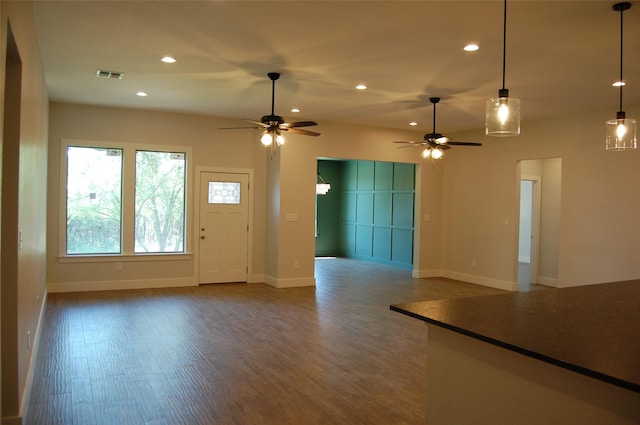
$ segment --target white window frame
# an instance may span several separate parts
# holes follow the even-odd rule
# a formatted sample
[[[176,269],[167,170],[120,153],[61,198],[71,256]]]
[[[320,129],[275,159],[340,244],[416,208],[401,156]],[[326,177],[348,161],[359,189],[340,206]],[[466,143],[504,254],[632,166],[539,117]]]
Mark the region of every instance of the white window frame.
[[[58,245],[58,258],[60,262],[114,261],[131,260],[142,258],[149,260],[174,259],[185,259],[192,258],[193,235],[192,220],[193,191],[192,154],[191,147],[184,146],[94,141],[71,139],[61,140],[60,159],[59,204]],[[67,254],[66,244],[67,234],[66,224],[67,218],[67,150],[70,146],[112,149],[122,149],[122,210],[121,233],[122,252],[118,254]],[[135,201],[135,172],[136,152],[140,150],[162,152],[185,153],[185,207],[184,252],[174,253],[134,253],[135,225],[134,209]]]

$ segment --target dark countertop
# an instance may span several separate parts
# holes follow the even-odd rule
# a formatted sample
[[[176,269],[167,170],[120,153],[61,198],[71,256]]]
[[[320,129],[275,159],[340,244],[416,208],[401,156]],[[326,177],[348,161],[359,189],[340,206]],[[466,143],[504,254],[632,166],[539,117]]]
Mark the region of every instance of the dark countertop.
[[[390,309],[441,327],[592,377],[640,393],[640,280],[527,292],[392,305]]]

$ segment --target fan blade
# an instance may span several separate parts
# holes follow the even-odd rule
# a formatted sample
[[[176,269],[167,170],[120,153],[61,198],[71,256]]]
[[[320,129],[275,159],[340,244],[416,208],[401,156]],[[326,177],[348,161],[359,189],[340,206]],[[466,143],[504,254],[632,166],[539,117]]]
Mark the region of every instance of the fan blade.
[[[321,134],[320,133],[307,130],[304,130],[295,128],[291,128],[281,127],[280,129],[283,131],[287,131],[292,133],[294,134],[298,134],[312,136],[318,136]]]
[[[468,146],[482,146],[482,144],[481,143],[473,142],[456,142],[450,141],[446,143],[449,145]]]
[[[318,125],[316,122],[312,121],[301,121],[299,122],[292,122],[290,123],[286,122],[282,124],[284,126],[288,128],[304,127],[309,126],[313,126]]]
[[[269,126],[269,124],[264,123],[257,121],[247,119],[243,119],[248,122],[253,123],[261,127],[268,128]]]
[[[407,141],[392,141],[392,143],[399,143],[412,145],[417,146],[425,145],[427,143],[423,142]]]
[[[262,127],[258,127],[254,126],[255,127],[233,127],[221,128],[217,128],[217,130],[228,130],[245,129],[257,129]]]
[[[402,146],[397,146],[398,149],[405,148],[411,148],[422,147],[422,145],[418,144],[406,144]]]

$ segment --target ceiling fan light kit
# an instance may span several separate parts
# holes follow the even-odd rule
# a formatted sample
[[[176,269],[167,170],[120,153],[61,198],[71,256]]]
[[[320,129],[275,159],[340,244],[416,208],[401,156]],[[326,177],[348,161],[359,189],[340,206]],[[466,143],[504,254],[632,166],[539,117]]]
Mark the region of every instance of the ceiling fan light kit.
[[[621,2],[613,5],[613,10],[620,13],[620,80],[621,84],[617,85],[619,88],[619,110],[616,115],[616,119],[606,120],[606,150],[620,151],[637,149],[636,124],[636,120],[627,118],[622,106],[623,76],[623,12],[631,7],[630,2]]]
[[[277,146],[282,146],[286,142],[285,138],[281,134],[279,130],[269,131],[270,130],[265,130],[262,135],[260,140],[262,144],[266,147],[272,146],[274,138]]]
[[[503,33],[503,56],[502,79],[502,87],[499,91],[498,97],[487,100],[486,107],[485,134],[491,136],[497,136],[501,137],[512,136],[520,135],[520,100],[516,98],[510,98],[508,89],[505,88],[506,54],[506,25],[507,15],[506,0],[504,3]]]
[[[423,150],[421,154],[423,158],[427,159],[431,158],[436,160],[438,159],[442,159],[444,155],[444,152],[439,148],[438,147],[434,148],[428,147]]]

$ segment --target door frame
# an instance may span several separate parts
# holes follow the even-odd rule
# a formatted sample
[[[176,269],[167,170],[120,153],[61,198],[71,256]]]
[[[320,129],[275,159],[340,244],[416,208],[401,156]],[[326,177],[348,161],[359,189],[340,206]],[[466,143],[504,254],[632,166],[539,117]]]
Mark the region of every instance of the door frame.
[[[247,219],[249,229],[247,235],[247,283],[251,283],[256,282],[253,272],[254,209],[254,173],[253,169],[237,168],[213,167],[200,166],[195,168],[195,188],[196,198],[194,204],[193,220],[194,224],[192,232],[194,255],[194,283],[199,286],[199,275],[200,245],[198,242],[200,235],[199,231],[200,227],[200,218],[201,192],[200,182],[202,173],[244,174],[248,176],[249,183],[248,194],[248,215]]]

